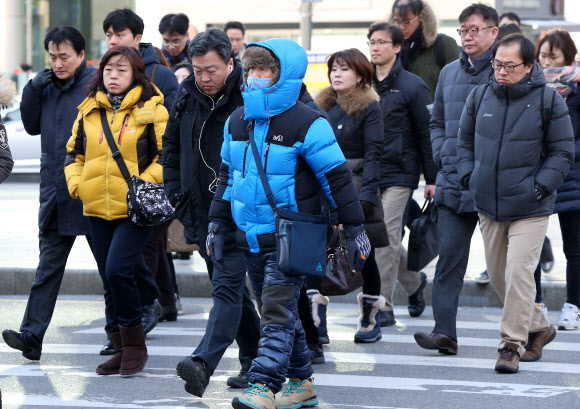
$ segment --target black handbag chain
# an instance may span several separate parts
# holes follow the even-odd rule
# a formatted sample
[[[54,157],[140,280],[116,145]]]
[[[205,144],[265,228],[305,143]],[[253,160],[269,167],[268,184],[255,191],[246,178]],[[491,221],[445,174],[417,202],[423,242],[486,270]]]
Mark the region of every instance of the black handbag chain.
[[[112,156],[115,160],[120,170],[122,175],[128,184],[132,177],[120,152],[115,141],[110,128],[107,118],[106,113],[106,109],[102,108],[100,110],[100,115],[102,126],[103,131],[107,140],[109,147],[112,152]]]

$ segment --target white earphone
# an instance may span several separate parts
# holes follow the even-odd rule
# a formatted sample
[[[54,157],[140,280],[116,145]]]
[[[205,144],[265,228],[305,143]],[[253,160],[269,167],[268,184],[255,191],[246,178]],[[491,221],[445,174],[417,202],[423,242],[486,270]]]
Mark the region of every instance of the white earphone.
[[[229,65],[230,71],[230,73],[233,69],[233,66],[231,64]]]

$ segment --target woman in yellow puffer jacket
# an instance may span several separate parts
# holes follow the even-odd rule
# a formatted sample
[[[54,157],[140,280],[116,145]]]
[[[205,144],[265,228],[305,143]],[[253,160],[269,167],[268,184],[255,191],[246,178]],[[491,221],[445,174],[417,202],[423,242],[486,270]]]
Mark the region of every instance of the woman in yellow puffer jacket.
[[[168,118],[162,94],[147,78],[142,57],[137,50],[130,47],[117,46],[112,48],[104,55],[97,72],[89,87],[88,96],[79,107],[79,113],[67,146],[68,154],[64,169],[70,195],[83,201],[84,215],[88,217],[93,251],[104,286],[107,316],[112,322],[112,340],[116,353],[112,358],[98,367],[96,373],[103,375],[119,374],[127,376],[142,371],[148,358],[142,322],[142,314],[134,272],[138,265],[143,265],[143,252],[152,228],[135,225],[129,220],[127,214],[127,184],[112,154],[101,124],[100,111],[105,109],[110,130],[130,173],[150,182],[162,183],[162,138]]]

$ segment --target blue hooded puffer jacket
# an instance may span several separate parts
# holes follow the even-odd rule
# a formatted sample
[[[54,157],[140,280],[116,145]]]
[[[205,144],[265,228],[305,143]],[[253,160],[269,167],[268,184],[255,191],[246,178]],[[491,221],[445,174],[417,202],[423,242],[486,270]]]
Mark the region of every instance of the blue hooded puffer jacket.
[[[297,202],[296,191],[301,189],[300,183],[312,183],[311,180],[297,183],[296,177],[298,164],[302,157],[311,169],[333,207],[338,208],[339,220],[343,223],[360,224],[364,219],[358,200],[344,156],[334,136],[331,126],[324,118],[318,118],[312,123],[303,140],[298,140],[290,146],[286,143],[272,143],[266,140],[271,119],[293,107],[298,99],[307,65],[307,55],[303,48],[293,41],[285,39],[272,39],[247,46],[263,46],[274,53],[281,63],[280,77],[276,84],[266,88],[254,90],[246,88],[241,91],[244,101],[244,119],[254,121],[254,138],[273,193],[277,207],[289,205],[293,211],[304,211]],[[250,251],[256,253],[261,251],[258,236],[275,233],[275,217],[264,192],[248,140],[233,140],[229,130],[230,117],[225,125],[220,182],[210,213],[210,219],[225,217],[230,211],[237,226],[245,235]]]

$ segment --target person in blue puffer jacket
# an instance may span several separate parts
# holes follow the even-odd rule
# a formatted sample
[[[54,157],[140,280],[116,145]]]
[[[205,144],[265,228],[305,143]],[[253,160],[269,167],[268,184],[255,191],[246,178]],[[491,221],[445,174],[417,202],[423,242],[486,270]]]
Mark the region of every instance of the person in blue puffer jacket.
[[[236,240],[239,246],[246,249],[246,265],[261,314],[261,335],[257,356],[249,371],[250,386],[242,396],[233,400],[232,407],[268,409],[313,406],[318,403],[304,332],[297,311],[297,300],[305,277],[285,274],[278,269],[275,233],[275,216],[264,192],[250,142],[250,131],[252,127],[257,150],[278,208],[287,205],[290,210],[312,214],[321,214],[321,190],[325,194],[332,207],[336,208],[340,223],[344,226],[351,264],[360,269],[371,250],[363,225],[364,218],[349,169],[329,123],[316,111],[297,101],[307,65],[306,51],[293,41],[285,39],[271,39],[267,41],[248,45],[243,56],[244,80],[242,91],[245,106],[234,111],[225,124],[219,184],[209,212],[210,223],[207,245],[209,255],[217,264],[221,261],[228,221],[233,219],[237,226]],[[289,380],[286,392],[275,400],[274,394],[281,390],[287,376]]]

